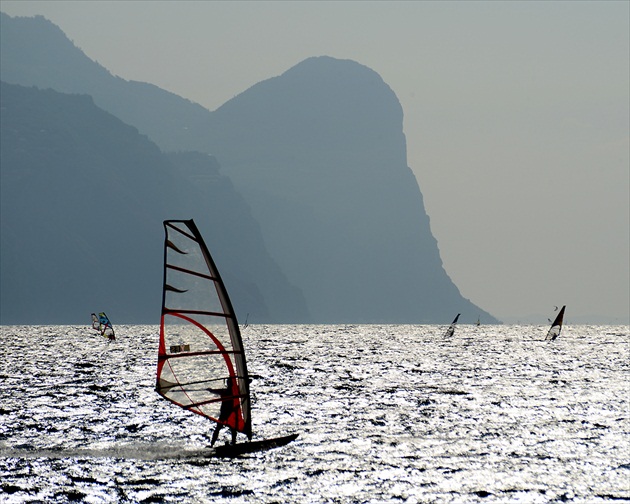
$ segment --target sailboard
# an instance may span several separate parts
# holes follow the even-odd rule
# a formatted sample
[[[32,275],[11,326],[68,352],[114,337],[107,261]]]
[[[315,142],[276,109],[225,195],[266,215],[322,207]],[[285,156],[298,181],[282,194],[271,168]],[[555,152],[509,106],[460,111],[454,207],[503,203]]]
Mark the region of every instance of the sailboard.
[[[215,434],[223,426],[246,435],[250,442],[221,446],[208,455],[231,456],[269,449],[292,441],[297,435],[252,442],[250,379],[238,321],[223,281],[194,220],[166,220],[164,224],[165,235],[164,250],[164,272],[156,383],[156,391],[167,400],[193,413],[206,417],[216,423]]]
[[[97,331],[103,336],[110,340],[115,340],[115,332],[112,324],[107,316],[104,312],[100,312],[98,316],[94,313],[91,314],[92,324],[93,329]]]
[[[446,331],[444,335],[445,337],[449,337],[453,336],[455,329],[455,327],[459,318],[460,314],[457,314],[457,315],[451,324]]]
[[[562,327],[564,314],[566,306],[565,304],[560,310],[558,314],[552,323],[550,328],[546,336],[545,341],[552,341],[556,339],[559,335],[561,331]]]
[[[215,448],[214,453],[216,456],[223,457],[235,457],[249,453],[268,450],[274,448],[286,445],[295,440],[299,435],[295,433],[290,435],[274,438],[242,443],[238,443],[233,445],[227,444]]]

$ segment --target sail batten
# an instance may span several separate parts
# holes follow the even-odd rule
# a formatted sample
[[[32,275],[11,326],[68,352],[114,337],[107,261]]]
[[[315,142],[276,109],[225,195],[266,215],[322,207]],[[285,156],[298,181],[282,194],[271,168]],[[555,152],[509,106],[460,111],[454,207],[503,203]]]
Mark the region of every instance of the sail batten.
[[[203,273],[195,271],[182,268],[174,265],[168,264],[166,266],[167,268],[183,272],[184,273],[197,276],[202,278],[206,278],[206,279],[215,281],[217,279],[213,277]]]
[[[206,245],[193,220],[170,220],[164,222],[165,235],[164,254],[164,275],[156,386],[157,392],[165,398],[183,408],[244,433],[251,439],[251,425],[249,379],[242,341],[236,316],[224,284]],[[225,414],[225,410],[231,410],[228,418]]]
[[[189,409],[194,408],[208,404],[216,402],[220,402],[224,400],[230,400],[232,401],[236,399],[241,399],[245,396],[239,395],[236,395],[232,396],[227,396],[223,398],[214,399],[210,399],[206,401],[203,401],[192,404],[185,407],[185,409]]]
[[[195,310],[175,309],[164,307],[163,312],[177,316],[178,314],[197,315],[204,315],[216,317],[231,318],[231,316],[227,314],[219,312],[215,312],[200,310]],[[187,290],[180,291],[175,291],[173,292],[183,293],[187,292]]]
[[[164,225],[169,228],[181,234],[194,241],[197,241],[197,238],[194,233],[190,233],[183,229],[172,224],[178,222],[187,222],[185,221],[164,221]],[[173,247],[173,242],[167,240],[168,244]],[[188,221],[192,223],[192,220]],[[180,253],[184,253],[181,250]]]
[[[173,352],[163,355],[159,355],[158,360],[172,359],[181,358],[187,358],[196,356],[213,355],[221,355],[226,354],[233,355],[242,354],[242,351],[230,350],[231,351],[225,350],[217,350],[213,351],[209,351],[174,353]]]

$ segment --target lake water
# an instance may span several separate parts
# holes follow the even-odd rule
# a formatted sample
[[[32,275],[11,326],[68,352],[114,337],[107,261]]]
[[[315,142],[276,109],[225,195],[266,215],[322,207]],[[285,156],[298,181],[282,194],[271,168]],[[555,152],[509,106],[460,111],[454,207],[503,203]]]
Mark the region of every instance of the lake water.
[[[285,326],[249,326],[242,333],[252,376],[254,440],[299,432],[299,438],[288,446],[231,460],[207,457],[212,423],[161,399],[154,390],[158,326],[117,326],[117,341],[110,343],[86,326],[0,326],[0,502],[164,502],[361,503],[630,502],[630,332],[628,326],[566,326],[557,341],[545,343],[546,326],[459,326],[452,338],[443,338],[445,327],[421,325]],[[219,442],[229,440],[225,430]]]

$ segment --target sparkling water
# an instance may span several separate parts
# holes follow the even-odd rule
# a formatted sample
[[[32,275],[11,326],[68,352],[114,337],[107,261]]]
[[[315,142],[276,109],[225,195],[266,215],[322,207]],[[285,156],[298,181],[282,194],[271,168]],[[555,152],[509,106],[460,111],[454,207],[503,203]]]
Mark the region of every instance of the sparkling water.
[[[565,326],[557,341],[544,342],[547,326],[457,326],[454,337],[444,338],[446,326],[406,325],[251,325],[242,331],[251,381],[254,440],[298,433],[300,438],[286,446],[229,460],[209,457],[213,422],[168,403],[154,392],[158,337],[158,326],[116,326],[117,341],[109,342],[87,326],[2,326],[0,353],[0,502],[183,502],[276,503],[487,502],[630,502],[630,332],[628,326]],[[229,432],[224,428],[219,443],[228,442]]]

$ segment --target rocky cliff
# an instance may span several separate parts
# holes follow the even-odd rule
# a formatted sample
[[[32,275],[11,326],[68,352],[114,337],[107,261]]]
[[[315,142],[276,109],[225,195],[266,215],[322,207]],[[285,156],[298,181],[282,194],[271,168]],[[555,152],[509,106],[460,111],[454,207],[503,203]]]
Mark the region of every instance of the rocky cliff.
[[[168,218],[195,218],[228,285],[238,315],[262,322],[303,320],[309,318],[300,290],[290,286],[265,249],[258,224],[253,219],[249,209],[227,178],[220,173],[216,161],[202,153],[181,153],[165,156],[158,147],[135,129],[95,106],[90,96],[65,94],[1,83],[0,121],[0,230],[0,324],[87,323],[90,312],[106,310],[115,322],[158,323],[161,298],[163,235],[161,221]]]
[[[402,108],[394,93],[376,72],[356,62],[325,57],[306,59],[282,75],[257,84],[213,112],[203,148],[217,157],[226,173],[251,205],[261,225],[268,248],[293,283],[301,286],[314,319],[325,322],[430,322],[447,321],[460,311],[470,322],[480,314],[487,320],[492,317],[462,297],[444,270],[416,180],[407,164]]]

